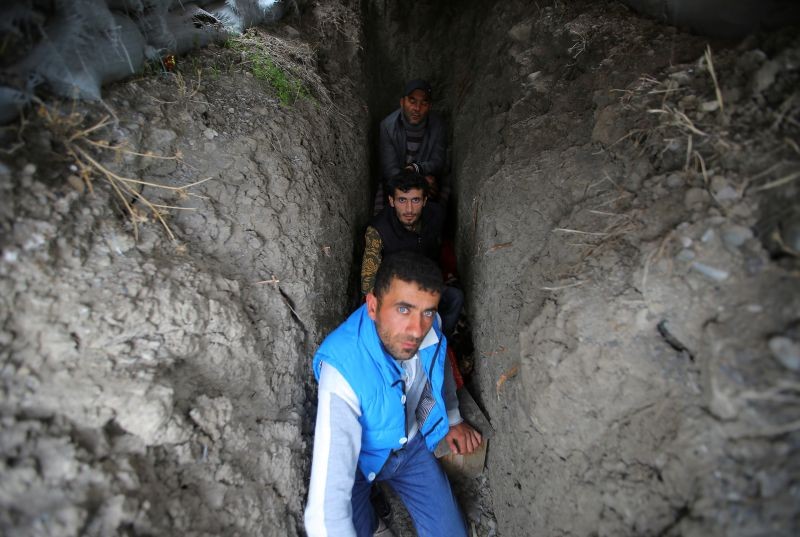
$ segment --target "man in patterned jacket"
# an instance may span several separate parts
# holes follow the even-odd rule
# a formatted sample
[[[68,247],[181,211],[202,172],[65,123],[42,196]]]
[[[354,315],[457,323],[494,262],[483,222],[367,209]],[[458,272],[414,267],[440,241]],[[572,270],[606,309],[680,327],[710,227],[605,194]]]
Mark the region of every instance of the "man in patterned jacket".
[[[411,250],[419,252],[438,263],[440,257],[445,214],[440,204],[428,200],[427,194],[429,186],[426,179],[418,173],[405,170],[390,180],[387,186],[389,205],[383,208],[371,221],[365,233],[365,247],[361,271],[361,291],[365,296],[372,290],[374,279],[382,258],[402,250]],[[463,305],[463,294],[457,287],[444,286],[439,307],[445,335],[451,337]]]

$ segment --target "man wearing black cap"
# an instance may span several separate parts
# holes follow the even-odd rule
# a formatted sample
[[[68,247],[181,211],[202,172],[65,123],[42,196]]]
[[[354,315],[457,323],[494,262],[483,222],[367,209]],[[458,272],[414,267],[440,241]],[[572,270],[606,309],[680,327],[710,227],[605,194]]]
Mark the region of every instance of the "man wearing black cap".
[[[446,204],[449,191],[442,182],[446,169],[446,131],[444,121],[435,113],[431,112],[432,96],[432,88],[426,80],[416,79],[407,83],[400,101],[400,108],[387,116],[380,124],[380,156],[382,179],[376,201],[376,213],[383,207],[385,183],[390,179],[397,176],[405,169],[417,172],[425,177],[429,184],[429,196],[431,200]]]

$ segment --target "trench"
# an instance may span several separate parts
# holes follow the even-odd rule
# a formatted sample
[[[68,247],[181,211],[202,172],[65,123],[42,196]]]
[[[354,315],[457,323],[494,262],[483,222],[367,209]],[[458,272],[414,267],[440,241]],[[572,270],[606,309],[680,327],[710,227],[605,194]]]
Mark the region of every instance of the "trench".
[[[713,15],[719,6],[666,3],[667,16],[681,31],[646,17],[664,17],[655,7],[627,1],[639,14],[618,4],[546,3],[422,2],[362,2],[370,125],[374,125],[395,108],[404,80],[426,77],[435,89],[434,108],[450,126],[449,152],[453,190],[450,206],[467,317],[473,330],[475,353],[468,388],[495,428],[482,479],[457,485],[473,532],[487,535],[692,535],[703,525],[691,522],[699,507],[687,496],[688,468],[711,467],[737,472],[720,450],[708,457],[691,458],[679,447],[688,434],[702,446],[732,442],[703,432],[698,410],[718,396],[691,386],[708,381],[707,363],[697,370],[693,351],[702,346],[697,328],[686,328],[678,345],[664,326],[683,307],[657,297],[635,280],[649,267],[632,263],[652,235],[643,229],[633,242],[615,242],[609,255],[602,244],[583,244],[583,253],[552,230],[602,235],[609,227],[582,214],[631,209],[618,195],[647,196],[637,177],[663,177],[681,168],[654,153],[630,151],[616,145],[641,126],[642,118],[631,122],[617,106],[619,88],[630,88],[647,75],[698,59],[707,45],[724,55],[756,26],[778,28],[777,19],[796,20],[787,5],[766,7],[749,4],[723,20]],[[751,451],[744,466],[761,467],[769,475],[784,473]],[[655,212],[664,229],[680,225],[681,217]],[[735,518],[736,506],[712,507],[719,520]],[[597,129],[606,111],[611,113],[612,132],[604,134]],[[759,345],[756,331],[742,336],[741,346]],[[647,370],[659,381],[630,381]],[[600,280],[595,291],[580,288],[590,280]],[[771,516],[756,508],[755,519]],[[792,211],[783,201],[774,210]],[[663,465],[664,456],[681,462]],[[373,177],[379,176],[372,156]]]
[[[189,164],[106,155],[105,165],[177,187],[213,175],[201,188],[196,209],[171,216],[179,249],[150,220],[135,240],[122,203],[105,187],[89,195],[62,153],[70,108],[48,126],[42,116],[2,140],[22,146],[0,166],[2,402],[0,530],[11,535],[302,535],[317,390],[308,364],[317,345],[357,305],[360,250],[378,169],[376,151],[378,121],[397,107],[400,89],[408,78],[427,78],[435,88],[434,107],[448,124],[452,193],[449,209],[474,351],[468,387],[494,429],[481,477],[455,482],[473,536],[787,536],[798,534],[800,289],[798,285],[800,112],[797,32],[798,10],[789,2],[698,2],[361,0],[298,3],[298,13],[264,30],[311,64],[332,101],[283,104],[249,72],[239,52],[211,47],[179,61],[177,73],[149,74],[106,88],[105,102],[85,104],[95,122],[114,109],[120,117],[108,130],[141,152],[180,152]],[[398,537],[415,533],[401,514],[393,528]],[[153,200],[171,204],[182,200],[146,190]]]

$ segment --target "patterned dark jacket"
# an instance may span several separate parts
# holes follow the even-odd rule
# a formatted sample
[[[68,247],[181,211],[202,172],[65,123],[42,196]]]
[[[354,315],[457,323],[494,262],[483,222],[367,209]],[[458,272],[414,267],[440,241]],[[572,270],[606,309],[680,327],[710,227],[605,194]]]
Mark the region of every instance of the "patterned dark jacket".
[[[382,178],[384,182],[399,174],[405,166],[406,144],[406,133],[401,117],[401,108],[388,115],[380,124],[380,132],[379,143]],[[441,179],[447,172],[447,144],[445,122],[434,112],[430,112],[427,118],[426,130],[422,145],[415,163],[419,166],[422,175],[432,175]]]

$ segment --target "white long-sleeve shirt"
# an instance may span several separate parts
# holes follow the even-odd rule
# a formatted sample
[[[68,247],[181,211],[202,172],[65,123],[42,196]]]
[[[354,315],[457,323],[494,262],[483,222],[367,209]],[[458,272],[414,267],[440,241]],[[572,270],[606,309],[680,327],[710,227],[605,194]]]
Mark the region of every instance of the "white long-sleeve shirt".
[[[356,535],[352,520],[351,497],[361,445],[360,403],[353,389],[336,368],[323,362],[320,367],[319,392],[311,475],[308,500],[304,516],[305,528],[309,537],[348,537]],[[412,359],[397,362],[405,373],[406,419],[409,441],[418,432],[415,411],[427,378],[418,353]],[[455,382],[450,364],[445,363],[445,400],[450,426],[463,422],[458,407]],[[438,343],[438,337],[432,329],[423,340],[421,348]]]

